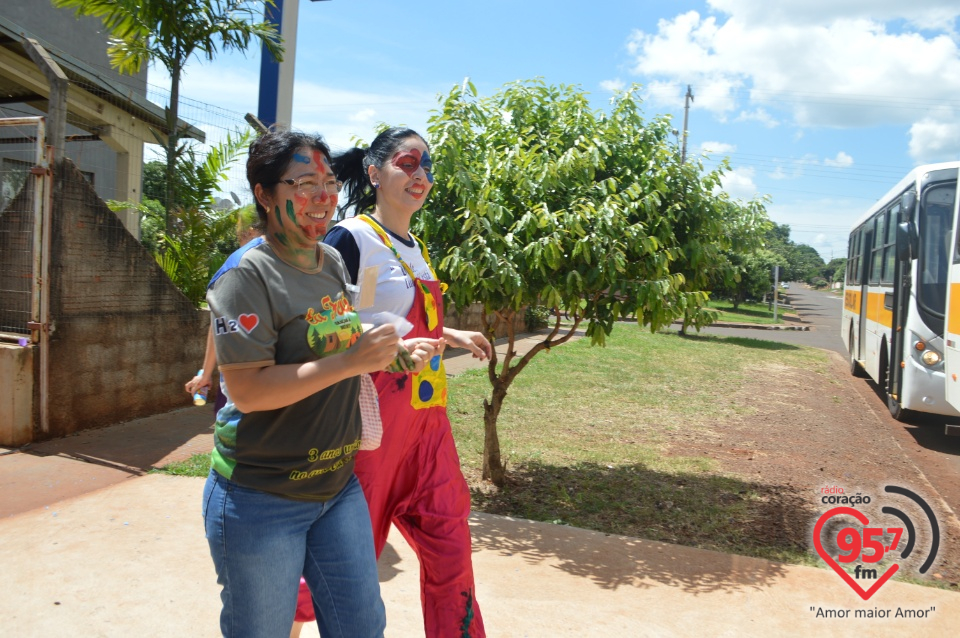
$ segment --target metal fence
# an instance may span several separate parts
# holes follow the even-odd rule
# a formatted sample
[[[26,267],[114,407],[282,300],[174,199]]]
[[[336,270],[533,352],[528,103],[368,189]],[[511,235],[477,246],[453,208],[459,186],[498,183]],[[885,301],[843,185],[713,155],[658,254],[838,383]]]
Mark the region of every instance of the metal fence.
[[[0,118],[0,340],[21,340],[36,341],[38,334],[36,328],[41,321],[41,288],[38,284],[42,281],[44,267],[42,246],[45,203],[49,196],[49,167],[45,146],[45,117],[22,117],[18,118]]]

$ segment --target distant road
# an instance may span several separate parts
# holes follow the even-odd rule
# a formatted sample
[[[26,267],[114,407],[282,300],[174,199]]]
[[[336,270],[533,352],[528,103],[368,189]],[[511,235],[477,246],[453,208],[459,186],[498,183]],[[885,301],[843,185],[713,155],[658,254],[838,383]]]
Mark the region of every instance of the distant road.
[[[811,326],[810,331],[773,330],[709,327],[703,329],[700,333],[722,336],[735,336],[817,347],[838,352],[843,356],[847,355],[840,333],[842,310],[842,297],[826,292],[810,289],[798,283],[792,283],[788,293],[789,302],[804,323]]]

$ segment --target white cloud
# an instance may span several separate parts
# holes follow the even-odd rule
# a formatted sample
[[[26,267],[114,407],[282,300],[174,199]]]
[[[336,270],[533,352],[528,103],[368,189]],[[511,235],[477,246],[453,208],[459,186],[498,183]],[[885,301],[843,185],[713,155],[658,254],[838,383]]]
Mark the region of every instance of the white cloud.
[[[747,168],[736,168],[729,171],[722,176],[721,181],[721,189],[726,192],[734,199],[743,199],[747,200],[755,197],[758,193],[758,188],[754,181],[755,169],[749,167]]]
[[[605,80],[600,82],[600,87],[605,90],[610,92],[614,92],[623,90],[625,86],[625,82],[618,78],[611,80]]]
[[[732,153],[736,151],[736,145],[720,142],[708,141],[700,144],[699,147],[699,152],[714,155],[723,155]]]
[[[903,0],[844,0],[840,2],[833,0],[779,0],[775,2],[761,3],[754,0],[707,0],[708,5],[718,12],[734,16],[751,26],[788,23],[803,25],[813,25],[843,18],[859,18],[885,21],[903,19],[919,28],[941,29],[958,15],[957,3],[953,0],[924,0],[920,2],[907,2]]]
[[[377,112],[373,109],[368,108],[366,109],[362,109],[356,113],[352,114],[348,117],[349,121],[353,122],[357,122],[370,123],[373,119]]]
[[[825,166],[841,168],[846,168],[852,166],[854,162],[853,158],[841,150],[834,159],[826,158],[823,162]]]
[[[919,163],[926,163],[960,159],[960,123],[954,118],[945,120],[937,118],[927,117],[912,125],[909,133],[910,137],[909,148],[910,155]]]
[[[767,128],[773,128],[779,125],[781,123],[765,109],[761,107],[750,111],[741,111],[740,115],[736,118],[736,121],[744,122],[751,121],[755,121],[760,123]]]
[[[710,0],[718,15],[702,16],[693,10],[659,22],[656,33],[632,32],[626,47],[635,57],[633,70],[646,81],[670,85],[691,83],[697,107],[723,117],[738,109],[748,116],[760,117],[760,109],[785,109],[799,126],[858,127],[880,124],[910,124],[923,116],[923,110],[953,101],[960,90],[960,47],[953,31],[960,3],[937,0],[921,3],[898,0],[853,0],[841,3],[825,0],[758,3],[753,0]],[[904,27],[905,22],[926,24],[927,32],[911,31]],[[661,93],[650,93],[660,103]],[[668,104],[677,106],[675,95]]]

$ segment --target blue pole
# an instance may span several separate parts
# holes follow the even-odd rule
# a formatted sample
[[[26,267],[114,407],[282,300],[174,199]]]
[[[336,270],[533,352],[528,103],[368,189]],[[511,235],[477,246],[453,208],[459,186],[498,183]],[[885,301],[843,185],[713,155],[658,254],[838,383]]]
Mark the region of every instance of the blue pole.
[[[267,128],[277,122],[277,110],[279,87],[280,65],[266,47],[262,45],[259,89],[258,118]],[[280,33],[283,15],[283,0],[275,0],[275,5],[265,5],[264,21],[273,23],[279,33]]]

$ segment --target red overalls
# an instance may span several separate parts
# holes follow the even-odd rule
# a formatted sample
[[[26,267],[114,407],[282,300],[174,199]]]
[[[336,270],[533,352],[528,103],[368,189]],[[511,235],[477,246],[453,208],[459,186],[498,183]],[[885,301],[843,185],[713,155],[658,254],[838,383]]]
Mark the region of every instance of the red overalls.
[[[471,637],[476,638],[486,636],[476,599],[471,557],[471,539],[468,518],[470,510],[470,493],[462,472],[446,411],[447,395],[446,374],[441,357],[437,356],[419,374],[379,372],[372,375],[378,391],[383,429],[381,444],[376,450],[358,452],[354,470],[361,483],[368,504],[378,559],[386,543],[391,524],[395,524],[416,554],[420,563],[421,596],[426,638]],[[415,279],[413,305],[406,318],[415,326],[404,338],[426,337],[441,338],[443,333],[442,296],[439,282]],[[388,246],[389,237],[378,232]]]

